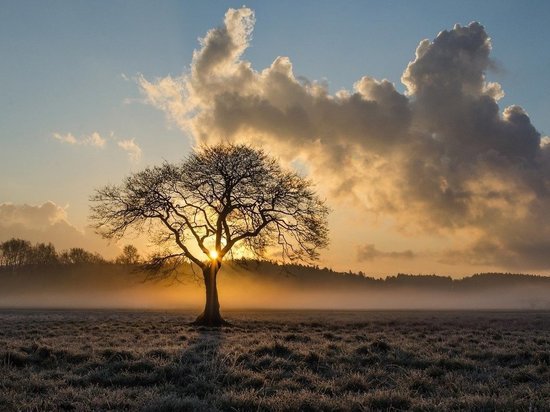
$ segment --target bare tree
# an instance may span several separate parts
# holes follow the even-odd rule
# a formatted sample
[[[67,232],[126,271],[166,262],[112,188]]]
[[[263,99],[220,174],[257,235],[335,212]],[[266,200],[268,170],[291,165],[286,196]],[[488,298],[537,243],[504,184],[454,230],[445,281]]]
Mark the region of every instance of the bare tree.
[[[8,267],[15,271],[23,267],[36,266],[47,266],[54,265],[59,263],[59,258],[57,253],[53,244],[38,243],[33,246],[29,241],[21,239],[13,238],[0,244],[0,267]]]
[[[51,243],[46,244],[42,243],[37,243],[32,249],[31,258],[31,262],[33,265],[42,266],[54,265],[59,263],[59,259],[54,245]]]
[[[117,257],[115,261],[116,263],[126,265],[136,265],[140,263],[141,258],[136,247],[130,244],[124,246],[122,254]]]
[[[0,262],[4,266],[9,267],[13,270],[15,270],[30,263],[31,261],[33,248],[30,242],[22,239],[13,238],[0,244],[1,258]]]
[[[312,183],[294,172],[285,170],[264,152],[245,145],[219,144],[212,146],[201,146],[179,164],[165,163],[161,166],[146,169],[130,176],[120,185],[107,186],[97,190],[92,197],[91,218],[98,232],[107,238],[122,238],[128,229],[147,230],[154,235],[155,242],[166,250],[150,259],[149,267],[156,276],[167,276],[169,270],[185,261],[201,268],[206,290],[206,302],[204,312],[196,319],[195,324],[218,326],[226,323],[220,315],[216,278],[224,258],[235,249],[262,258],[275,251],[280,259],[310,261],[318,257],[318,249],[328,245],[327,208],[312,189]]]
[[[71,248],[60,253],[59,259],[62,264],[69,265],[85,265],[103,263],[107,262],[100,254],[96,253],[92,253],[82,248]]]

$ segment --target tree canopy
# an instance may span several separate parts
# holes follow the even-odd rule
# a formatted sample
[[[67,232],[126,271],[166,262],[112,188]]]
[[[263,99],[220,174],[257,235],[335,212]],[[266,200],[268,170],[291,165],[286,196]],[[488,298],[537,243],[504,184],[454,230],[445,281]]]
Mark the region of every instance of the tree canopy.
[[[201,146],[178,164],[166,163],[129,175],[121,185],[110,185],[97,190],[92,197],[91,217],[97,231],[105,237],[119,239],[129,230],[147,231],[155,243],[162,248],[148,263],[155,273],[166,274],[167,263],[189,261],[201,268],[205,277],[214,272],[214,278],[226,255],[237,250],[256,256],[295,261],[312,261],[318,257],[318,250],[328,245],[328,208],[315,192],[311,181],[292,171],[283,169],[277,161],[262,150],[239,144],[220,144],[212,146]]]
[[[280,257],[292,260],[312,260],[318,257],[318,249],[327,246],[328,230],[326,221],[328,209],[313,191],[311,182],[292,171],[287,171],[280,167],[277,161],[263,152],[244,145],[221,144],[214,146],[203,146],[179,164],[164,163],[160,166],[147,168],[126,178],[122,185],[112,185],[99,189],[92,198],[92,218],[99,233],[108,238],[122,238],[128,229],[149,230],[158,244],[170,246],[171,253],[162,256],[162,260],[177,258],[187,259],[202,268],[213,252],[221,259],[237,245],[257,256],[264,257],[269,247],[276,246],[280,248]]]

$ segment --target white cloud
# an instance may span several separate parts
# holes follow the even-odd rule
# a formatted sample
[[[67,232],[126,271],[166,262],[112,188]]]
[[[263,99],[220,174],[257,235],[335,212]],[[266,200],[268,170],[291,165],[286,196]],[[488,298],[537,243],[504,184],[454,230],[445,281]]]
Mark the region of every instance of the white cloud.
[[[500,109],[497,102],[504,94],[501,85],[486,81],[486,73],[494,64],[490,57],[491,41],[483,26],[476,22],[440,32],[432,41],[424,40],[419,43],[414,60],[407,65],[401,79],[407,91],[401,95],[390,81],[364,76],[356,82],[352,91],[340,91],[332,96],[324,83],[295,77],[290,58],[278,56],[266,69],[257,70],[241,56],[249,45],[255,18],[250,8],[227,11],[223,25],[208,32],[193,55],[190,72],[177,77],[170,76],[152,81],[139,76],[138,83],[142,93],[150,104],[164,111],[169,119],[193,135],[197,143],[222,140],[243,141],[267,147],[288,162],[301,159],[317,180],[330,189],[333,197],[348,197],[375,214],[390,216],[399,229],[451,236],[465,231],[473,235],[462,256],[491,264],[550,269],[550,147],[532,124],[527,113],[519,105]]]
[[[99,148],[104,148],[106,144],[106,140],[97,132],[93,132],[89,135],[85,135],[78,138],[70,133],[62,134],[56,132],[52,134],[55,139],[63,143],[71,144],[72,145],[91,146]]]
[[[106,140],[100,136],[98,132],[93,132],[91,135],[86,138],[85,142],[92,146],[103,148],[106,144]]]
[[[79,138],[75,137],[72,133],[60,134],[62,133],[52,133],[53,137],[60,142],[72,145],[85,146],[90,146],[98,148],[105,148],[107,144],[107,139],[103,137],[97,132],[94,132],[88,135],[85,135]],[[112,130],[109,134],[109,139],[117,142],[117,146],[124,150],[128,155],[129,159],[133,162],[139,162],[142,155],[142,150],[132,137],[132,139],[122,139],[116,136]]]
[[[74,145],[75,144],[79,144],[79,142],[71,133],[63,134],[57,133],[53,133],[53,137],[63,143],[66,143]]]
[[[138,162],[141,158],[142,154],[142,149],[138,146],[140,145],[136,144],[134,139],[129,139],[125,140],[122,140],[117,142],[118,146],[128,153],[128,155],[130,160],[134,162]]]

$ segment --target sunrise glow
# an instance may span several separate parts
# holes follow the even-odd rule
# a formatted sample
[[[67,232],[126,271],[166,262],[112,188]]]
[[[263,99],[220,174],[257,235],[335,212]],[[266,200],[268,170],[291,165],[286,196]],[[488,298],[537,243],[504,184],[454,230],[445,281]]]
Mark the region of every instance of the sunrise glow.
[[[241,1],[205,2],[185,0],[50,1],[0,0],[0,386],[0,410],[262,410],[343,410],[550,410],[550,71],[550,1],[455,0],[391,1]]]

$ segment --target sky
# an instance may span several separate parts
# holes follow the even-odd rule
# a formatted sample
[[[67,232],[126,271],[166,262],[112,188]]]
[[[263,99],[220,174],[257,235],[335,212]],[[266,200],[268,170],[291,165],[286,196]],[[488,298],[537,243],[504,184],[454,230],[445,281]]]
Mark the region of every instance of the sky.
[[[321,265],[382,275],[399,272],[462,275],[493,270],[550,273],[550,146],[545,146],[550,130],[548,91],[550,87],[550,28],[546,21],[550,8],[546,1],[464,1],[248,2],[244,8],[241,2],[40,1],[2,1],[0,9],[0,241],[15,236],[37,241],[53,241],[60,249],[79,245],[112,257],[121,247],[99,239],[88,226],[89,197],[97,187],[122,181],[125,176],[144,167],[183,158],[195,143],[220,139],[258,143],[283,162],[308,173],[331,208],[331,247],[321,255]]]

